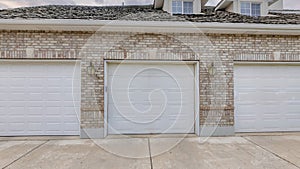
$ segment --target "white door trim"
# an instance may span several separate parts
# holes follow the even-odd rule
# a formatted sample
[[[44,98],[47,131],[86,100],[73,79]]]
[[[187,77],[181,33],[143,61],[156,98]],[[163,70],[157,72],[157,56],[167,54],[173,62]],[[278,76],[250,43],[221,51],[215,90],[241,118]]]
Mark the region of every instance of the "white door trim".
[[[275,66],[282,65],[284,66],[289,65],[293,66],[292,65],[298,66],[296,65],[300,65],[300,62],[252,62],[240,61],[236,61],[235,60],[234,65],[273,65]]]
[[[195,106],[194,110],[195,116],[194,114],[195,120],[195,133],[198,137],[200,134],[200,120],[199,107],[200,103],[199,88],[199,61],[177,61],[157,60],[125,60],[127,61],[121,60],[104,60],[104,137],[108,137],[108,103],[107,99],[108,99],[107,85],[108,77],[107,79],[108,65],[110,63],[137,63],[148,63],[167,64],[194,64],[195,66],[195,92],[194,91]]]
[[[195,67],[195,86],[194,84],[195,88],[195,126],[196,124],[195,130],[195,134],[198,136],[200,136],[200,97],[199,99],[200,95],[200,76],[199,72],[200,70],[199,63],[197,60]]]
[[[108,134],[108,120],[107,116],[108,118],[107,112],[108,114],[107,110],[108,112],[108,103],[107,98],[108,100],[107,84],[108,79],[107,78],[108,67],[108,63],[105,59],[104,61],[104,90],[103,88],[104,94],[104,139]]]
[[[59,63],[74,62],[74,63],[81,62],[81,60],[75,59],[1,59],[0,57],[0,61],[3,62],[47,62],[52,63],[54,62]]]

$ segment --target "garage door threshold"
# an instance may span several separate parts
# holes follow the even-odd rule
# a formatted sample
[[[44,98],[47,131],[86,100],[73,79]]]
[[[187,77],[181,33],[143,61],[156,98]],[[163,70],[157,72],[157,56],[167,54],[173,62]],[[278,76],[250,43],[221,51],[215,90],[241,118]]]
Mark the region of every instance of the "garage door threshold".
[[[109,135],[105,138],[109,139],[113,139],[126,138],[180,138],[180,137],[184,138],[188,138],[199,137],[195,134],[147,134],[139,135],[130,134],[126,135]]]

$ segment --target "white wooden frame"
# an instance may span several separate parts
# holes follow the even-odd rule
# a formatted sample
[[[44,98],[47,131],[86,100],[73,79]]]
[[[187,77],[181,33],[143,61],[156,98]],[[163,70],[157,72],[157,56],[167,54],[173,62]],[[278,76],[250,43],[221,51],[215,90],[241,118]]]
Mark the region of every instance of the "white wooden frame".
[[[249,3],[250,5],[250,12],[249,16],[253,16],[252,9],[252,4],[259,4],[260,6],[260,15],[258,16],[262,16],[263,11],[262,10],[263,5],[262,2],[250,1],[251,0],[247,1],[240,1],[239,13],[243,14],[242,13],[242,3]],[[256,16],[254,17],[259,17],[257,16]],[[243,15],[245,15],[244,13]]]
[[[107,102],[108,96],[107,88],[108,82],[107,84],[108,79],[107,75],[109,62],[110,63],[136,63],[134,64],[143,63],[150,63],[169,64],[190,64],[194,65],[194,70],[195,78],[194,83],[195,89],[194,95],[195,103],[194,108],[195,128],[195,134],[200,137],[200,114],[199,110],[200,102],[200,85],[199,87],[200,82],[199,69],[200,71],[199,65],[199,61],[171,61],[161,60],[163,61],[155,60],[125,60],[127,61],[121,60],[104,60],[104,137],[108,136],[108,100]]]
[[[195,12],[195,4],[194,0],[171,0],[171,1],[170,5],[171,4],[170,8],[172,12],[172,14],[194,14]],[[181,8],[181,13],[173,13],[173,1],[181,1],[182,9]],[[191,2],[192,4],[192,11],[193,9],[192,13],[184,13],[184,2]]]

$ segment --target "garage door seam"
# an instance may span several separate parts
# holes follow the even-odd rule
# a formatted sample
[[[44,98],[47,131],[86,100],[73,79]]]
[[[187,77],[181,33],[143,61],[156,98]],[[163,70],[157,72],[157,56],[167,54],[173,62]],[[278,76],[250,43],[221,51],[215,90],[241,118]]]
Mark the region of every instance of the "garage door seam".
[[[268,149],[256,143],[250,139],[247,138],[243,136],[241,137],[243,138],[249,142],[257,146],[270,153],[283,160],[296,167],[300,169],[300,167],[295,164],[292,162],[284,158]]]
[[[150,138],[148,138],[148,142],[149,154],[150,161],[151,169],[153,169],[153,164],[151,151],[150,140]]]
[[[33,148],[29,151],[24,154],[10,163],[7,165],[2,168],[4,169],[8,167],[18,161],[26,156],[39,148],[48,142],[50,141],[48,140],[47,139],[44,143],[40,144]]]

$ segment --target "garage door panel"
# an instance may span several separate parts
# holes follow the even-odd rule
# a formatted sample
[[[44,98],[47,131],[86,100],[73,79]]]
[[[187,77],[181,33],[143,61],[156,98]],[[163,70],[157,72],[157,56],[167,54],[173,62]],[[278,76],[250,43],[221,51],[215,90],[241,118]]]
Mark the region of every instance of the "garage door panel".
[[[166,91],[178,91],[178,88],[180,88],[182,92],[183,91],[193,89],[194,85],[192,84],[187,84],[189,85],[179,83],[179,85],[175,84],[177,82],[171,82],[173,83],[172,87],[170,84],[170,87],[166,88],[160,85],[162,84],[158,83],[157,84],[152,86],[151,88],[146,86],[145,86],[142,88],[138,86],[131,85],[123,86],[122,83],[126,83],[128,84],[131,82],[127,81],[118,81],[120,82],[114,81],[113,84],[113,86],[109,88],[109,90],[114,91],[127,91],[125,92],[138,91],[143,90],[151,92],[154,89],[164,89]],[[151,83],[147,83],[148,86],[150,85],[151,87]],[[111,84],[110,82],[109,84]],[[141,84],[140,86],[142,86]]]
[[[56,79],[58,78],[55,78],[51,79],[53,78],[49,78],[47,79],[47,83],[46,87],[60,87],[64,85],[60,83],[62,80],[61,78]]]
[[[4,134],[6,131],[7,125],[3,123],[0,123],[0,135],[4,135]]]
[[[289,86],[293,86],[299,89],[299,88],[300,87],[295,84],[299,82],[299,78],[298,80],[299,76],[298,78],[299,74],[298,76],[297,74],[299,73],[299,72],[295,74],[297,75],[293,75],[298,77],[292,77],[292,75],[288,76],[290,77],[285,78],[286,82],[285,80],[285,85]]]
[[[61,123],[53,122],[54,123],[48,122],[47,122],[45,126],[47,129],[46,131],[49,132],[55,132],[59,130],[63,127]]]
[[[6,100],[11,101],[20,101],[20,102],[24,100],[28,100],[28,96],[24,93],[9,93],[6,99]]]
[[[62,113],[63,111],[64,116],[76,116],[76,113],[75,115],[74,110],[76,110],[76,106],[75,108],[73,107],[64,107],[62,108],[61,109]],[[78,111],[78,108],[77,109]]]
[[[18,105],[22,106],[26,105],[26,107],[46,107],[46,103],[45,101],[41,101],[35,100],[36,101],[31,101],[25,98],[24,100],[20,101],[19,100],[15,101],[11,104],[9,105],[11,106],[15,105],[18,106]]]
[[[9,71],[10,73],[10,69],[8,65],[1,64],[0,69],[0,76],[2,77],[6,77],[7,75]]]
[[[155,100],[156,99],[152,97],[150,100],[136,99],[134,99],[120,100],[116,98],[112,98],[112,101],[108,104],[118,104],[118,108],[119,107],[127,106],[128,104],[137,105],[143,105],[148,106],[149,104],[153,104],[153,103]],[[166,98],[161,98],[160,101],[160,103],[162,103],[176,106],[177,105],[183,105],[190,104],[189,100],[183,100],[182,98],[182,101],[174,99],[175,98],[170,99]],[[157,100],[156,102],[158,102]]]
[[[47,115],[47,114],[51,115],[51,114],[55,115],[59,115],[62,111],[61,112],[61,107],[58,105],[51,107],[46,106],[46,108],[42,107],[31,107],[30,110],[31,108],[30,112],[32,112],[34,114],[39,114],[39,115],[43,114]]]
[[[27,128],[31,131],[40,132],[40,128],[43,128],[43,125],[45,124],[38,122],[38,120],[35,121],[31,121],[31,122],[27,124]],[[40,119],[39,120],[43,120],[41,119]]]
[[[119,134],[117,133],[132,134],[163,133],[179,133],[194,132],[194,73],[190,71],[195,69],[193,65],[186,66],[182,65],[159,65],[142,63],[142,65],[136,64],[124,64],[120,65],[114,64],[109,64],[108,80],[108,84],[110,87],[108,97],[108,123],[110,127],[108,131],[111,134]],[[182,104],[182,109],[183,113],[179,112]],[[180,85],[181,90],[177,89]],[[171,131],[167,129],[171,127]],[[118,70],[117,73],[113,71]]]
[[[145,75],[156,75],[161,76],[161,69],[163,72],[167,72],[167,74],[182,75],[187,75],[194,74],[194,65],[190,64],[186,64],[186,65],[180,63],[176,64],[169,64],[151,63],[147,63],[147,69],[145,69],[145,65],[143,64],[137,65],[139,64],[134,63],[130,63],[126,62],[128,63],[116,63],[112,64],[112,62],[109,66],[110,72],[109,70],[108,75],[121,76],[123,75],[123,73],[131,75],[133,75],[140,72],[146,72]],[[181,70],[183,69],[178,69],[179,66],[186,70],[184,71]],[[133,67],[136,69],[127,69],[127,67]]]
[[[151,105],[156,104],[165,105],[165,104],[169,105],[169,107],[171,106],[176,107],[180,107],[182,105],[190,105],[190,102],[186,101],[164,101],[164,100],[158,103],[154,103],[159,101],[135,101],[133,100],[132,102],[126,101],[122,102],[118,102],[112,103],[110,104],[118,104],[118,107],[125,107],[129,104],[131,104],[133,106],[140,106],[144,105],[144,107],[149,107]],[[154,106],[152,107],[157,107],[158,105]]]
[[[255,81],[252,81],[252,83],[255,82],[255,85],[260,87],[259,88],[259,89],[262,88],[267,88],[265,89],[272,88],[280,88],[280,86],[285,86],[285,84],[282,84],[282,79],[265,78],[264,78],[260,79],[255,79]]]
[[[284,131],[288,129],[284,126],[284,124],[278,122],[278,120],[271,120],[267,121],[264,121],[264,123],[267,123],[259,128],[258,129],[257,131],[259,132],[262,129],[260,128],[265,128],[266,133],[267,132],[278,131]]]
[[[108,83],[113,85],[112,86],[111,89],[114,90],[127,90],[131,89],[132,90],[136,90],[141,88],[142,85],[144,89],[148,89],[148,90],[160,88],[163,89],[170,89],[168,90],[176,89],[180,88],[184,90],[185,89],[189,89],[193,88],[194,84],[190,82],[182,82],[178,83],[175,81],[171,79],[168,79],[169,82],[164,82],[164,80],[158,82],[156,81],[152,82],[148,82],[145,80],[141,80],[141,83],[137,84],[139,82],[136,82],[132,83],[131,80],[110,80],[112,81]],[[122,85],[124,84],[128,84],[126,86]],[[165,86],[169,86],[170,87],[165,87]],[[133,79],[134,81],[137,79]],[[166,79],[165,81],[167,81]]]
[[[260,112],[260,117],[264,119],[274,119],[272,118],[277,119],[281,120],[279,119],[282,118],[282,114],[281,111],[273,112],[275,111],[270,112],[266,111],[264,112],[263,110],[261,114]]]
[[[163,85],[173,87],[177,87],[175,82],[174,84],[173,81],[172,77],[166,76],[168,75],[156,76],[147,76],[142,74],[138,74],[138,76],[133,76],[130,80],[131,83],[130,84],[133,88],[136,87],[146,86],[157,87],[157,86],[162,87],[158,85]],[[153,81],[153,79],[157,79],[158,77],[160,80],[159,82],[155,81]]]
[[[73,102],[73,98],[71,98],[71,99],[66,101],[65,99],[63,102],[64,106],[67,107],[75,107],[73,106],[77,107],[79,105],[78,102],[79,101],[81,101],[75,98]]]
[[[292,121],[300,121],[300,117],[299,113],[295,112],[287,112],[289,113],[285,115],[285,118]]]
[[[27,83],[29,87],[38,87],[47,86],[47,83],[44,82],[47,81],[47,78],[42,77],[36,78],[34,78],[30,77],[32,78],[26,78],[29,79]]]
[[[162,122],[158,120],[153,123],[143,124],[143,130],[140,130],[142,129],[134,127],[137,125],[132,125],[132,123],[124,121],[120,123],[116,123],[112,122],[108,127],[111,134],[145,134],[145,132],[148,133],[182,133],[183,131],[186,133],[194,133],[194,129],[193,126],[188,127],[184,129],[181,127],[175,127],[178,126],[182,125],[180,124],[173,124],[175,123],[171,121],[171,122],[166,121]],[[117,129],[117,130],[113,127],[111,127],[116,125],[120,125],[125,126],[121,129]],[[152,126],[154,126],[161,126],[158,128]],[[186,123],[187,122],[183,123],[186,124]]]
[[[6,101],[0,100],[0,107],[11,107],[11,104],[10,103],[12,102],[8,101],[4,100]],[[16,104],[16,106],[17,106],[17,105]],[[19,105],[19,107],[20,107],[20,106]]]
[[[243,115],[251,116],[255,116],[255,115],[258,111],[258,109],[253,108],[253,106],[251,103],[250,105],[246,105],[240,106],[237,110],[239,113],[240,111],[239,116],[245,116]]]
[[[24,122],[28,123],[29,125],[33,123],[36,124],[34,123],[42,124],[44,120],[44,118],[47,118],[39,115],[27,115],[25,119],[24,117]]]
[[[73,123],[69,122],[71,123],[64,123],[64,127],[68,130],[66,131],[71,131],[75,129],[74,128],[78,127],[78,123]],[[73,131],[73,132],[74,132],[75,131]]]
[[[186,112],[189,112],[194,110],[191,108],[186,108],[181,110],[176,108],[172,109],[168,109],[168,111],[152,111],[140,112],[136,111],[131,108],[122,108],[122,110],[121,111],[117,109],[112,109],[109,111],[116,111],[119,113],[116,113],[109,115],[109,118],[135,118],[139,116],[141,116],[138,118],[149,119],[153,119],[158,117],[162,117],[164,116],[169,118],[176,117],[180,118],[186,116]],[[150,113],[146,116],[144,116],[144,113]],[[188,115],[187,118],[189,117]]]
[[[236,118],[236,120],[235,127],[244,132],[248,132],[250,131],[255,132],[256,130],[254,125],[253,127],[253,123],[255,123],[255,118],[254,120],[252,119],[246,119],[240,118]]]
[[[150,90],[142,91],[138,90],[134,91],[130,91],[127,95],[129,95],[130,99],[135,99],[144,98],[148,96],[149,97],[153,96],[154,92],[164,95],[167,99],[168,97],[168,101],[175,101],[171,99],[184,98],[188,98],[189,95],[190,97],[192,93],[193,95],[193,91],[191,90],[186,90],[182,89],[182,90],[175,89],[171,90],[163,89],[159,89],[157,90]],[[184,90],[184,92],[181,91]],[[191,98],[190,100],[192,100]]]
[[[175,91],[176,90],[159,90],[161,89],[155,90],[151,90],[145,89],[147,90],[140,89],[142,90],[137,90],[129,92],[125,90],[114,90],[111,92],[112,94],[117,93],[117,97],[112,95],[108,96],[110,103],[117,102],[117,103],[124,102],[136,101],[137,102],[149,102],[154,99],[155,101],[155,97],[159,97],[160,98],[156,98],[162,101],[174,102],[178,102],[179,99],[179,103],[184,102],[188,102],[186,103],[193,102],[194,97],[189,97],[194,94],[194,92],[189,90],[184,90],[184,92],[183,92],[179,90]]]
[[[4,99],[0,99],[0,105],[5,105],[4,109],[0,111],[0,117],[6,119],[7,123],[5,130],[0,135],[6,136],[29,135],[66,135],[65,132],[71,129],[72,135],[79,135],[79,124],[76,112],[79,112],[80,98],[80,74],[74,74],[79,77],[73,78],[73,71],[80,72],[80,66],[75,66],[75,62],[65,62],[61,61],[57,62],[50,62],[46,61],[36,62],[27,61],[22,62],[14,61],[6,61],[0,63],[0,69],[5,69],[7,73],[5,77],[0,76],[0,84],[7,83],[7,88],[0,88],[0,93],[5,95]],[[47,133],[47,122],[57,123],[55,128],[51,129],[51,134]],[[66,122],[74,124],[71,128],[64,128],[64,123]],[[72,90],[74,93],[75,99],[73,99]],[[56,128],[58,124],[61,128]],[[75,84],[76,88],[72,88]]]
[[[137,93],[138,94],[144,94],[142,95],[148,94],[148,95],[152,93],[153,92],[162,92],[168,96],[168,95],[177,94],[183,95],[185,94],[189,94],[193,92],[194,91],[190,88],[182,88],[178,89],[178,87],[171,88],[159,88],[161,87],[153,88],[148,88],[142,87],[140,88],[127,88],[113,89],[112,87],[112,93],[117,92],[118,92],[118,95],[129,95]]]
[[[289,108],[290,106],[289,110],[285,111],[287,112],[286,115],[293,114],[299,115],[300,117],[299,109],[300,111],[300,105],[298,104],[299,105],[292,104],[294,105],[288,104]]]
[[[252,100],[252,98],[256,96],[256,91],[250,91],[252,92],[248,91],[248,92],[243,91],[237,94],[239,95],[237,96],[239,100]]]
[[[283,103],[278,102],[280,103],[273,101],[268,101],[270,102],[264,101],[266,102],[263,102],[256,104],[257,108],[255,109],[258,113],[263,112],[261,113],[268,112],[276,112],[281,111],[282,107],[281,103],[282,104]],[[254,108],[249,108],[252,109]]]
[[[293,91],[293,89],[286,89],[284,94],[283,95],[284,97],[290,99],[287,101],[295,101],[300,102],[299,99],[300,101],[300,92],[298,91]]]
[[[282,100],[281,96],[282,97],[283,97],[282,94],[273,92],[265,91],[264,93],[263,90],[257,90],[257,92],[250,93],[248,94],[244,94],[244,97],[240,99],[247,100],[255,100],[257,103],[257,100],[261,101],[272,102],[278,102]]]
[[[6,78],[8,81],[11,87],[16,87],[23,86],[27,83],[24,81],[29,81],[24,77],[16,77],[12,78]]]
[[[1,114],[5,115],[6,113],[6,106],[0,104],[0,114]],[[1,118],[3,116],[0,116],[0,120]]]
[[[26,112],[25,106],[23,107],[10,107],[6,109],[7,115],[14,116],[23,116],[27,113]]]
[[[44,103],[45,107],[50,108],[48,107],[53,108],[51,107],[56,107],[61,104],[61,101],[48,101]],[[32,107],[36,107],[37,106],[34,106],[38,104],[33,102],[29,105]],[[68,103],[69,104],[64,106],[70,106],[71,103],[70,103],[66,101],[65,100],[64,104]]]
[[[78,90],[80,88],[74,88],[76,87],[71,88],[64,86],[60,88],[60,90],[57,89],[59,88],[50,88],[49,90],[51,91],[52,89],[53,93],[56,92],[62,92],[63,90],[63,94],[68,96],[68,97],[73,95],[73,93],[71,93],[75,90]]]
[[[61,93],[62,91],[67,92],[71,92],[69,90],[71,89],[65,88],[65,89],[61,87],[45,87],[46,90],[47,88],[48,93]]]
[[[235,112],[236,132],[257,132],[280,131],[298,131],[300,127],[299,119],[298,115],[300,115],[300,99],[298,90],[300,82],[300,75],[298,73],[292,77],[288,75],[296,72],[300,72],[300,66],[270,66],[262,65],[258,66],[252,65],[240,65],[235,67],[234,77],[235,75]],[[291,121],[290,115],[292,115],[295,122]]]
[[[62,123],[65,125],[69,125],[69,126],[73,125],[77,125],[78,128],[78,126],[79,120],[75,120],[71,119],[70,120],[66,120]],[[64,117],[69,117],[76,118],[76,116],[66,116]],[[73,127],[73,129],[74,129],[74,128]]]
[[[23,130],[27,127],[26,126],[24,122],[18,122],[12,119],[9,121],[9,125],[8,125],[11,129],[13,131],[25,131]]]
[[[119,122],[120,121],[124,121],[129,120],[133,122],[137,122],[144,123],[149,122],[155,120],[163,119],[165,120],[167,119],[172,121],[177,119],[182,120],[187,119],[190,117],[183,114],[187,111],[185,111],[179,112],[178,110],[175,112],[167,112],[163,111],[159,112],[160,111],[154,112],[147,112],[145,113],[149,113],[146,117],[145,114],[132,111],[128,112],[123,112],[123,115],[122,112],[118,115],[113,115],[109,116],[109,118],[111,121],[115,121]]]
[[[132,104],[124,103],[124,105],[120,106],[115,106],[114,104],[110,104],[108,105],[108,109],[111,111],[119,111],[128,113],[133,112],[145,112],[142,110],[149,110],[147,109],[137,109],[138,104]],[[172,113],[178,112],[182,111],[180,112],[190,111],[194,111],[194,105],[193,103],[189,103],[184,105],[174,104],[173,105],[167,104],[163,104],[163,107],[169,111],[167,112],[174,112]],[[149,108],[153,107],[154,108],[159,108],[162,106],[160,105],[153,105],[149,104],[148,106],[144,106],[144,107]],[[109,115],[119,115],[119,113],[113,114],[113,113]]]
[[[27,95],[28,99],[28,100],[33,101],[38,101],[43,100],[44,96],[43,93],[31,93]],[[24,95],[23,97],[25,97]]]

